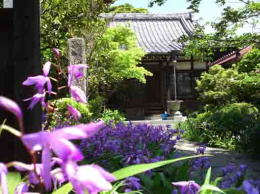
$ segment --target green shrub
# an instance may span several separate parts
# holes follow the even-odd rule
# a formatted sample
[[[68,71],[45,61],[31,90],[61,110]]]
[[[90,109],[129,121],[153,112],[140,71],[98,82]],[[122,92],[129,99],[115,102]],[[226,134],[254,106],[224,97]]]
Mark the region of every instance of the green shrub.
[[[89,109],[92,114],[92,118],[94,119],[98,119],[98,118],[102,117],[102,114],[104,110],[105,98],[101,96],[97,95],[94,99],[89,100],[88,105]]]
[[[48,116],[49,121],[51,126],[54,127],[65,124],[66,125],[80,123],[87,123],[91,120],[92,116],[92,115],[87,104],[81,103],[74,100],[70,98],[60,98],[62,99],[55,100],[51,103],[55,106],[53,113],[49,113]],[[79,121],[74,121],[76,120],[72,119],[67,109],[67,106],[70,105],[74,107],[80,112],[82,116],[80,120],[79,118]]]
[[[239,72],[250,72],[255,71],[259,69],[260,69],[260,49],[258,48],[254,48],[244,56],[243,57],[241,61],[237,64],[237,68]]]
[[[101,119],[107,123],[111,122],[111,121],[115,123],[118,123],[126,120],[125,116],[117,110],[105,109],[103,113],[102,114]]]
[[[215,145],[226,148],[233,149],[242,150],[255,151],[258,141],[254,141],[257,137],[260,138],[259,134],[260,132],[260,119],[259,112],[257,108],[251,104],[247,103],[233,103],[219,108],[211,112],[210,111],[198,114],[190,118],[180,126],[186,131],[185,135],[188,139],[198,141],[207,142],[211,145]]]
[[[247,74],[242,74],[237,71],[234,67],[229,69],[225,69],[219,65],[216,65],[211,68],[210,68],[208,72],[205,72],[201,75],[200,80],[197,80],[197,85],[196,90],[197,90],[199,94],[199,98],[202,103],[209,106],[210,107],[221,106],[225,104],[234,103],[232,102],[237,102],[237,93],[235,89],[234,88],[234,84],[235,84],[237,80],[242,80],[246,75]]]

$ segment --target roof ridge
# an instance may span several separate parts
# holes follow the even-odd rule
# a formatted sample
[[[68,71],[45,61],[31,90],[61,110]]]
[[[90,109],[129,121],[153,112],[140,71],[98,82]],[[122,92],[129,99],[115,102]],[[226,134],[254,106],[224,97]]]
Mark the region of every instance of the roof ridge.
[[[192,20],[192,12],[180,12],[178,13],[103,13],[99,16],[106,18],[116,20],[159,20],[163,19],[168,20],[177,19],[181,19],[181,17],[185,17],[183,18]]]

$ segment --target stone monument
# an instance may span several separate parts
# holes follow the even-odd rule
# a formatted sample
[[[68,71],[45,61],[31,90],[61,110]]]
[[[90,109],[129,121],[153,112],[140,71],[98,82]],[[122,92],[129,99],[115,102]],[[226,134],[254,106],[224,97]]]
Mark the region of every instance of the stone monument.
[[[86,64],[85,43],[84,39],[82,38],[71,38],[68,40],[69,52],[69,63],[73,65],[80,64]],[[87,93],[87,69],[85,68],[83,69],[82,69],[84,76],[85,74],[84,79],[78,80],[73,80],[72,84],[79,87],[81,90],[85,92],[86,96],[88,96]]]

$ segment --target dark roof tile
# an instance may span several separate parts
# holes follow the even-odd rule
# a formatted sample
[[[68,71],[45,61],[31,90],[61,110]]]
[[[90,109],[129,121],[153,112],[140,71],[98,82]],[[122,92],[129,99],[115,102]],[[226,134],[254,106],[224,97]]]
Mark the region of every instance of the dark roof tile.
[[[113,14],[109,14],[102,14],[101,16],[105,18],[111,19],[109,26],[113,27],[119,25],[128,26],[135,32],[138,42],[139,46],[144,49],[147,53],[152,54],[165,54],[174,51],[182,49],[182,45],[176,41],[183,35],[190,35],[193,30],[192,18],[190,13],[185,13],[163,14],[151,14],[131,13]]]

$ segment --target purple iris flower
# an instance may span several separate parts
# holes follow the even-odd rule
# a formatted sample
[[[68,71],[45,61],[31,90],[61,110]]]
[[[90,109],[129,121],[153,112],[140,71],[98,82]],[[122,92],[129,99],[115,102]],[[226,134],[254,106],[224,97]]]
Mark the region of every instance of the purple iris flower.
[[[0,186],[1,184],[0,190],[1,192],[0,193],[4,194],[8,194],[7,178],[6,177],[8,171],[7,170],[6,166],[2,163],[0,163]]]
[[[72,106],[68,105],[67,108],[67,109],[72,116],[75,120],[79,120],[81,118],[81,114],[77,109]]]
[[[104,169],[97,165],[91,164],[93,165],[89,165],[77,166],[74,161],[70,161],[65,164],[64,168],[65,172],[67,175],[69,180],[73,186],[77,194],[84,194],[86,190],[90,194],[97,194],[97,193],[102,191],[111,190],[112,186],[110,182],[115,181],[116,179],[113,175],[106,171]]]
[[[195,194],[199,191],[200,187],[201,186],[196,183],[197,182],[191,181],[182,181],[178,182],[173,182],[172,184],[175,186],[180,187],[180,190],[181,194]]]
[[[99,122],[95,123],[84,124],[68,127],[63,128],[55,130],[52,132],[48,132],[44,131],[25,135],[22,138],[23,143],[25,144],[27,148],[31,150],[36,151],[42,150],[42,171],[43,171],[42,175],[45,185],[46,189],[51,189],[51,176],[50,172],[51,168],[51,149],[58,157],[65,162],[69,160],[79,161],[83,159],[83,155],[74,144],[72,144],[69,140],[77,139],[81,139],[93,136],[98,130],[104,126],[104,121]]]
[[[0,107],[10,112],[15,115],[18,120],[21,121],[22,121],[23,115],[21,110],[17,103],[10,99],[2,96],[0,96]]]
[[[45,85],[47,85],[47,89],[48,93],[51,93],[52,87],[50,79],[48,76],[50,69],[51,64],[50,62],[46,62],[43,67],[43,75],[41,75],[29,77],[25,80],[22,84],[26,86],[35,85],[36,89],[37,89],[38,93],[43,93]]]
[[[68,86],[70,87],[75,79],[76,80],[77,80],[84,77],[84,69],[88,68],[87,67],[87,65],[83,64],[79,64],[75,65],[69,65],[68,70]]]
[[[71,86],[70,89],[70,93],[73,99],[74,99],[79,102],[85,103],[87,102],[86,95],[79,87],[75,86]]]
[[[29,101],[29,100],[31,101],[29,106],[28,109],[32,109],[39,101],[44,108],[46,105],[45,101],[45,97],[46,93],[45,92],[43,93],[37,93],[33,96],[30,98],[22,100],[25,101]]]

